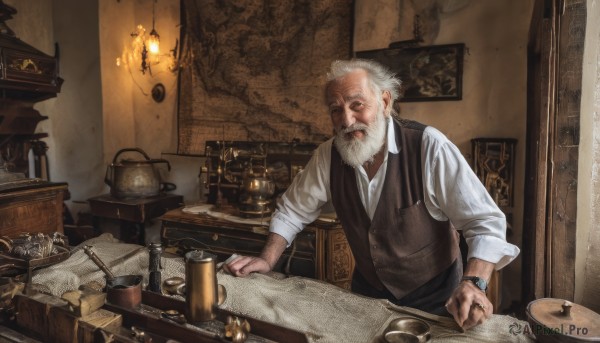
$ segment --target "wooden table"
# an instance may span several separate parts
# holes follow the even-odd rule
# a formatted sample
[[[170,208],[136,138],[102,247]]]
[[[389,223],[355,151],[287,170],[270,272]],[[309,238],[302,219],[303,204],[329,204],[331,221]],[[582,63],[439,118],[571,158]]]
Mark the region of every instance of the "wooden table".
[[[260,253],[268,235],[268,227],[264,225],[256,225],[234,222],[202,214],[192,214],[183,212],[181,208],[167,212],[159,218],[162,220],[161,239],[164,246],[174,246],[184,250],[198,249],[209,251],[217,255],[221,261],[234,254],[249,255],[256,256]],[[287,274],[314,278],[328,282],[343,288],[349,289],[354,265],[354,260],[342,228],[338,222],[316,221],[308,226],[296,238],[290,247],[286,249],[273,270]],[[233,208],[222,210],[232,212]]]
[[[103,220],[107,219],[119,221],[121,233],[121,238],[123,241],[145,245],[145,226],[149,220],[156,218],[168,211],[183,205],[183,196],[172,194],[161,194],[157,196],[137,199],[118,199],[113,197],[109,194],[105,194],[88,199],[93,217],[95,229],[99,229]]]

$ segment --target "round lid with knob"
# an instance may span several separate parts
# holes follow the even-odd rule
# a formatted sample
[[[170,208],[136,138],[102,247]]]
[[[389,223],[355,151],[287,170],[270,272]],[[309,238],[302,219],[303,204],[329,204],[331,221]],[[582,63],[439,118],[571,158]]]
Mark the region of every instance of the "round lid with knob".
[[[581,305],[561,299],[551,298],[542,298],[530,302],[527,307],[527,315],[533,333],[540,342],[600,342],[600,315],[597,313]]]

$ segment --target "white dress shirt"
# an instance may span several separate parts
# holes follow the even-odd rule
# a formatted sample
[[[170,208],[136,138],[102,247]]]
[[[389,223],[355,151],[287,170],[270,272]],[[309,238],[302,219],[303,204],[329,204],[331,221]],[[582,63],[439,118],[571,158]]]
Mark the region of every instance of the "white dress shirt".
[[[455,228],[462,231],[469,247],[468,258],[478,258],[496,264],[496,269],[500,269],[513,260],[519,253],[519,249],[506,241],[506,223],[505,216],[497,206],[456,146],[435,128],[428,126],[424,131],[422,141],[422,164],[424,195],[424,202],[431,216],[440,221],[450,220]],[[330,177],[330,169],[332,138],[320,145],[302,172],[297,175],[290,186],[278,201],[278,206],[271,220],[270,231],[279,234],[290,243],[303,228],[318,218],[324,205],[331,206]],[[364,167],[355,168],[358,189],[364,208],[372,220],[383,186],[387,169],[387,152],[384,161],[372,180],[369,180]],[[395,141],[394,126],[389,119],[388,124],[386,149],[388,153],[397,154],[399,151]]]

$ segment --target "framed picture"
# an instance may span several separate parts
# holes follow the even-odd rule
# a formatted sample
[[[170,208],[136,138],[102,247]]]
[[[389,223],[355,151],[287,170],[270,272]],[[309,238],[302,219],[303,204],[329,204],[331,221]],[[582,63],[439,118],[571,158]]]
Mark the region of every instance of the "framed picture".
[[[516,139],[510,138],[476,138],[471,140],[472,144],[473,162],[472,168],[496,203],[503,210],[513,206],[514,180],[515,167],[514,169]]]
[[[400,101],[406,102],[425,101],[462,100],[462,80],[464,44],[450,44],[448,45],[440,45],[417,47],[405,47],[362,51],[356,52],[356,58],[371,59],[377,61],[391,68],[402,79],[401,96]]]

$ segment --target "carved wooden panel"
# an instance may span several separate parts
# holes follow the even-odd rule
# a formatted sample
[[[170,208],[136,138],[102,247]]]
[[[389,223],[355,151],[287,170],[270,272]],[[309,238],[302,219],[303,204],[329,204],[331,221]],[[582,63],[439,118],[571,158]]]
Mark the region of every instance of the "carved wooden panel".
[[[39,56],[33,56],[30,54],[15,50],[5,49],[4,55],[6,66],[4,77],[5,80],[30,82],[44,84],[56,85],[56,76],[57,62],[54,58]]]
[[[354,259],[345,235],[343,229],[339,228],[328,232],[328,242],[327,251],[329,255],[327,263],[327,281],[343,288],[349,289],[353,271],[354,269]]]

